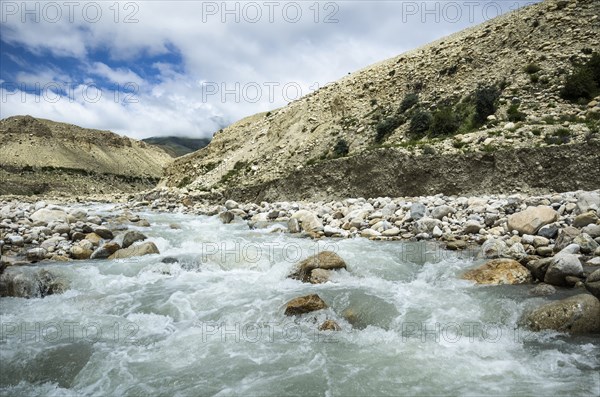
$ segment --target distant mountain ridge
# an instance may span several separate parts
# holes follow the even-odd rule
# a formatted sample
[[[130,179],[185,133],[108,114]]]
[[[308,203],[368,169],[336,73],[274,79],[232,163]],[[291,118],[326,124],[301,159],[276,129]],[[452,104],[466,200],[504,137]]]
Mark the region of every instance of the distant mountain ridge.
[[[160,148],[173,157],[180,157],[198,150],[208,145],[212,139],[208,138],[194,138],[174,136],[167,136],[163,137],[152,137],[141,140],[148,144],[160,147]]]
[[[10,117],[0,120],[0,195],[12,194],[25,195],[51,193],[82,194],[132,192],[152,188],[162,176],[163,168],[173,159],[160,148],[108,131],[89,129],[70,124],[35,118],[27,115]]]

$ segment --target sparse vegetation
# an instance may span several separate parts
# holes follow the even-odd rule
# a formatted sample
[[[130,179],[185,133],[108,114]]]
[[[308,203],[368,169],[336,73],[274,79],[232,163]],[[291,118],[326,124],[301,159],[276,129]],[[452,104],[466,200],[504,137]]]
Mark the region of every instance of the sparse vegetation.
[[[436,152],[435,148],[430,145],[424,145],[422,148],[423,154],[428,155],[435,155],[436,153]]]
[[[191,179],[190,176],[186,176],[178,183],[177,188],[181,188],[180,189],[185,187],[191,183]]]
[[[497,149],[494,145],[490,144],[482,146],[482,149],[484,152],[489,153],[496,151]]]
[[[341,139],[339,140],[338,140],[333,150],[334,152],[334,156],[337,158],[347,156],[349,152],[349,146],[345,139]]]
[[[410,134],[415,138],[421,138],[425,136],[429,129],[432,123],[432,116],[430,112],[423,110],[418,110],[411,119],[409,130]]]
[[[582,100],[586,102],[592,99],[600,90],[600,54],[596,53],[593,53],[591,58],[584,64],[577,65],[571,74],[567,76],[564,86],[560,93],[560,94],[563,99],[575,102]]]
[[[533,63],[529,63],[531,64],[526,65],[524,69],[524,71],[528,74],[534,74],[540,71],[541,69],[542,68],[538,65]]]
[[[453,140],[452,144],[454,148],[459,149],[460,149],[466,146],[467,144],[467,143],[460,140]]]
[[[487,86],[483,87],[480,87],[476,90],[475,95],[475,108],[474,121],[477,126],[483,125],[486,121],[488,116],[494,114],[496,110],[496,103],[500,95],[500,90],[494,86]]]
[[[508,120],[512,122],[517,122],[524,121],[526,116],[525,113],[519,111],[519,106],[521,105],[517,103],[513,103],[507,110]]]
[[[401,103],[399,109],[399,110],[402,114],[411,108],[416,104],[418,103],[419,98],[418,94],[414,93],[408,93],[404,98]]]
[[[433,113],[430,130],[430,135],[435,137],[440,136],[446,136],[454,134],[458,130],[460,126],[460,120],[459,120],[451,107],[444,107]]]
[[[380,122],[376,127],[376,133],[375,142],[380,143],[384,141],[386,137],[402,124],[402,118],[397,115],[395,115],[387,118]]]
[[[543,119],[544,122],[549,125],[554,125],[556,121],[554,117],[552,116],[545,116]]]
[[[571,138],[571,131],[567,128],[559,128],[551,134],[544,137],[544,141],[548,144],[552,144],[559,145],[569,143]]]

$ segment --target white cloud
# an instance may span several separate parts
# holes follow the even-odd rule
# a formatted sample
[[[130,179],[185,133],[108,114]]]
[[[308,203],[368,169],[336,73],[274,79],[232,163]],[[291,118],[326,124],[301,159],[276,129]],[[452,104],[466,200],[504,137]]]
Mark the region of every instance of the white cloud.
[[[129,69],[120,68],[114,69],[111,68],[107,65],[101,62],[94,62],[89,68],[89,73],[103,77],[116,84],[123,85],[130,83],[140,85],[144,83],[143,79],[138,75]]]
[[[478,2],[471,16],[466,6],[462,6],[463,18],[452,22],[449,13],[443,14],[443,1],[437,16],[407,8],[412,4],[422,8],[423,2],[364,1],[320,2],[318,17],[313,2],[299,2],[303,15],[297,23],[289,23],[282,11],[288,2],[277,2],[271,23],[265,2],[258,2],[263,18],[257,23],[246,22],[254,15],[245,3],[227,2],[230,9],[238,3],[240,23],[235,23],[233,15],[221,13],[222,2],[180,1],[148,1],[144,2],[120,2],[117,15],[113,2],[102,3],[101,19],[91,24],[82,13],[83,6],[75,10],[73,22],[69,21],[65,12],[58,23],[22,23],[19,15],[3,15],[2,41],[38,54],[51,54],[55,57],[73,57],[81,62],[81,71],[64,71],[42,65],[39,72],[23,71],[17,76],[24,81],[61,81],[85,71],[84,82],[92,82],[99,76],[118,84],[132,82],[140,86],[135,95],[140,102],[125,104],[115,101],[115,91],[103,92],[102,100],[92,103],[81,98],[57,103],[38,103],[29,95],[25,104],[18,95],[9,95],[0,112],[1,117],[25,113],[96,128],[112,129],[137,138],[154,135],[187,134],[208,136],[220,127],[220,123],[231,122],[253,113],[285,105],[282,88],[286,84],[298,84],[305,95],[314,83],[322,85],[354,71],[486,19],[484,10],[489,1]],[[142,77],[130,68],[110,66],[113,61],[136,63],[141,58],[167,54],[174,49],[181,58],[182,65],[171,65],[166,57],[155,63]],[[239,102],[229,95],[223,99],[222,88],[235,88],[238,82],[241,90]],[[256,104],[244,97],[244,90],[253,97],[251,87],[262,87],[260,100]],[[201,83],[219,88],[219,92],[207,96]],[[338,23],[326,24],[323,19],[333,11]],[[274,102],[266,83],[277,82]],[[109,53],[109,59],[93,59],[97,51]],[[206,12],[210,4],[218,7],[215,15]],[[227,23],[221,23],[222,16],[228,19]]]

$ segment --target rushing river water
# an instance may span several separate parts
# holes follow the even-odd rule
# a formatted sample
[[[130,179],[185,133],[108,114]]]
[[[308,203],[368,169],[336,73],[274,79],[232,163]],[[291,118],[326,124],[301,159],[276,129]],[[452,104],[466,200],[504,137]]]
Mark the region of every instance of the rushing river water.
[[[159,248],[162,254],[123,260],[39,264],[70,281],[68,292],[39,299],[1,298],[0,303],[2,333],[0,343],[0,395],[27,396],[96,395],[100,396],[293,395],[358,396],[385,395],[545,395],[584,396],[600,394],[600,342],[599,338],[573,337],[551,332],[532,334],[517,326],[522,313],[546,300],[529,296],[527,286],[477,287],[457,276],[477,263],[473,258],[436,250],[435,246],[419,243],[375,242],[364,239],[313,241],[267,230],[249,230],[244,222],[223,226],[218,219],[177,214],[143,214],[153,223],[152,229],[141,229]],[[295,262],[324,249],[336,251],[348,263],[348,270],[334,275],[332,282],[314,286],[286,278]],[[330,308],[296,318],[283,316],[285,303],[294,297],[318,293]],[[341,332],[316,331],[325,319],[334,319],[342,328]],[[177,263],[161,263],[166,256],[179,259]],[[168,227],[172,222],[181,225],[181,230]],[[342,315],[350,308],[352,317]]]

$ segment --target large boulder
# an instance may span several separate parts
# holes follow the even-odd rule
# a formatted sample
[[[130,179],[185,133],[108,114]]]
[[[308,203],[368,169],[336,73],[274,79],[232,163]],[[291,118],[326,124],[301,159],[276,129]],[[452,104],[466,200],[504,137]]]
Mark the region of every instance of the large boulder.
[[[546,206],[540,206],[536,207],[529,207],[523,211],[513,214],[508,217],[508,225],[509,231],[515,230],[522,234],[536,234],[541,227],[554,222],[558,219],[559,215],[552,207]]]
[[[600,301],[592,295],[586,294],[581,294],[569,298],[549,303],[538,308],[529,313],[524,317],[524,321],[527,326],[534,331],[549,330],[553,330],[575,334],[581,334],[600,333]]]
[[[600,269],[597,269],[592,273],[588,276],[584,284],[585,288],[592,294],[597,298],[600,299]]]
[[[304,210],[299,210],[292,215],[290,219],[296,219],[298,220],[303,231],[308,232],[314,232],[323,230],[323,225],[316,215],[310,211]]]
[[[574,238],[580,234],[580,231],[576,228],[571,226],[567,226],[559,231],[555,242],[554,249],[553,247],[554,252],[558,252],[562,250],[573,242]]]
[[[584,213],[593,210],[600,213],[600,192],[595,192],[583,192],[579,194],[577,204],[577,208],[579,214]]]
[[[117,251],[121,248],[118,243],[114,242],[109,242],[94,250],[90,257],[90,259],[104,259],[108,258]]]
[[[39,248],[35,248],[29,249],[26,253],[26,259],[34,262],[44,260],[47,253],[47,252],[44,248],[38,247]]]
[[[0,297],[42,298],[48,295],[56,294],[64,292],[68,287],[68,281],[53,273],[45,269],[39,270],[34,270],[30,268],[17,267],[13,266],[0,275]]]
[[[342,269],[346,269],[346,264],[342,258],[334,252],[328,251],[323,251],[304,260],[296,265],[296,271],[288,277],[296,279],[306,282],[317,283],[327,281],[328,277],[322,277],[325,275],[321,272],[314,272],[315,270],[320,269],[325,271],[329,271]]]
[[[507,244],[503,241],[499,239],[494,238],[490,238],[482,244],[480,255],[484,258],[493,259],[498,258],[505,257],[508,251]]]
[[[79,245],[75,245],[70,248],[71,257],[78,260],[82,260],[89,259],[91,256],[93,252],[92,250],[86,247]]]
[[[99,226],[94,229],[94,233],[100,236],[101,238],[109,240],[114,238],[114,235],[111,230],[104,226]]]
[[[293,299],[286,304],[285,315],[289,316],[298,315],[315,311],[327,308],[327,304],[316,294],[312,294],[310,295],[304,296]]]
[[[45,208],[35,211],[30,217],[32,222],[46,225],[52,222],[68,223],[67,213],[65,211],[58,209],[50,209]]]
[[[592,237],[585,233],[581,233],[580,235],[576,236],[573,240],[573,244],[577,244],[579,246],[580,250],[583,254],[593,254],[599,245]]]
[[[120,249],[110,256],[109,259],[122,259],[153,254],[160,254],[159,250],[153,242],[146,242],[141,244],[128,247],[124,249]]]
[[[147,240],[147,236],[142,233],[138,231],[129,231],[127,232],[126,232],[123,238],[122,244],[122,248],[127,248],[129,247],[136,242],[141,241]]]
[[[529,270],[518,262],[511,259],[495,259],[484,264],[474,269],[467,271],[462,277],[463,279],[473,281],[479,284],[493,285],[510,284],[521,284],[529,282],[533,279]]]
[[[232,211],[222,211],[218,216],[219,218],[223,224],[228,224],[232,222],[234,220],[235,216]]]
[[[571,276],[579,277],[583,276],[583,268],[578,256],[574,254],[564,253],[561,252],[553,257],[544,276],[544,282],[548,284],[560,286],[566,286],[570,284],[566,282],[566,277]]]
[[[572,225],[577,228],[582,228],[591,224],[594,224],[598,221],[598,217],[594,211],[589,211],[584,213],[577,215],[573,221]]]
[[[410,208],[410,217],[412,220],[417,221],[424,217],[427,210],[427,208],[424,204],[420,203],[413,203]]]
[[[526,266],[530,271],[535,278],[540,281],[544,281],[547,270],[550,265],[554,259],[552,258],[545,258],[541,259],[534,260],[527,262]]]
[[[444,216],[445,217],[455,213],[456,211],[455,209],[447,205],[443,205],[434,208],[431,213],[431,217],[436,218],[434,219],[442,220]]]

